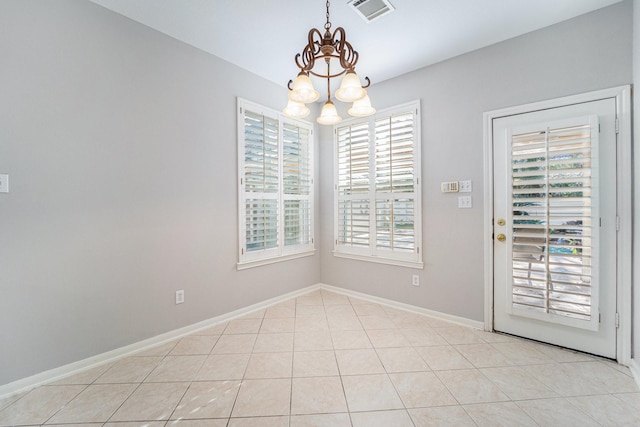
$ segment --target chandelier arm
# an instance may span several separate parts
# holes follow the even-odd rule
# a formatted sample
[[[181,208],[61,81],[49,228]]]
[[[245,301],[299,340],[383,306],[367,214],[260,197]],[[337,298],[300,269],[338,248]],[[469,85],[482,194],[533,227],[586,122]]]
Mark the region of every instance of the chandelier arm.
[[[311,50],[309,46],[306,46],[302,53],[296,55],[296,65],[303,71],[308,71],[315,67],[315,56]],[[302,58],[302,61],[299,60]]]
[[[332,78],[340,76],[344,74],[349,70],[343,69],[333,74],[328,74],[314,71],[311,69],[305,70],[311,75],[322,78]],[[316,57],[315,56],[315,60],[319,60],[324,59],[325,61],[333,59],[339,60],[339,55],[333,54],[324,54]]]
[[[299,52],[297,55],[296,53],[295,59],[296,65],[302,70],[304,70],[305,65],[301,64],[299,60],[301,56],[301,55]]]
[[[287,87],[291,92],[293,89],[293,80],[289,80],[288,85],[287,83]]]
[[[368,88],[371,84],[370,80],[366,75],[364,79],[366,80],[366,85],[365,85],[360,86],[364,89]]]
[[[314,28],[309,31],[308,36],[308,44],[303,48],[302,54],[298,53],[295,58],[296,65],[303,71],[309,71],[314,68],[317,54],[320,50],[318,41],[313,38],[316,36],[321,40],[323,35],[316,29]]]
[[[342,75],[346,73],[347,71],[348,70],[343,70],[338,72],[334,74],[328,75],[315,72],[311,70],[310,70],[307,72],[311,75],[325,79],[329,78],[334,78]]]
[[[343,45],[343,49],[338,52],[340,56],[339,57],[341,66],[345,69],[353,71],[358,61],[359,57],[358,52],[354,50],[352,46],[349,42],[345,41]]]
[[[296,54],[296,65],[303,71],[308,71],[314,67],[315,63],[315,58],[312,53],[308,51],[308,45],[301,54]],[[299,59],[302,58],[302,61]]]
[[[343,27],[338,27],[334,32],[332,36],[332,40],[333,40],[337,51],[340,52],[344,49],[345,41],[346,43],[346,33]]]
[[[308,39],[307,48],[312,51],[315,56],[320,50],[320,46],[323,36],[321,32],[317,28],[312,28],[308,34]],[[317,39],[314,37],[317,36]]]
[[[355,61],[352,62],[353,56],[354,51],[350,43],[346,41],[346,33],[343,27],[338,27],[333,34],[332,40],[335,40],[334,45],[339,57],[340,64],[343,69],[352,69],[357,61],[357,54],[356,52]]]

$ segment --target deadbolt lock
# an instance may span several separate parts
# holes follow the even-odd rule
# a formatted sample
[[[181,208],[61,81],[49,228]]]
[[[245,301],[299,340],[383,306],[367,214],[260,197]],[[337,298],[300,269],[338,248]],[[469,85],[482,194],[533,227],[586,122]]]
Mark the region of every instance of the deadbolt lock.
[[[504,219],[498,219],[497,221],[497,225],[502,226],[504,226],[506,223]]]
[[[496,237],[499,242],[504,242],[506,240],[506,236],[503,234],[498,234],[497,237]]]

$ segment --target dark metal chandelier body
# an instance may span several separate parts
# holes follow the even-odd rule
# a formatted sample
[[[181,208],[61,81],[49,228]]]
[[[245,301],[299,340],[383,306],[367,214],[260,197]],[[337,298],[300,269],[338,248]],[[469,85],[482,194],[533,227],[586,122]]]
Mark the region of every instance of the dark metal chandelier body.
[[[302,52],[296,55],[295,61],[300,70],[318,77],[330,79],[342,75],[348,71],[354,71],[359,58],[359,54],[346,39],[346,31],[340,26],[331,34],[331,23],[329,19],[329,2],[327,2],[327,21],[324,26],[325,31],[323,36],[317,28],[312,28],[308,34],[308,43]],[[333,74],[330,73],[330,68],[327,69],[327,73],[322,74],[313,70],[315,66],[316,61],[322,59],[329,65],[332,58],[338,59],[342,70]],[[364,77],[368,84],[362,87],[365,88],[370,85],[369,77]],[[290,80],[288,87],[292,89],[293,80]]]
[[[348,113],[357,116],[366,116],[376,112],[371,106],[365,89],[370,86],[369,78],[365,77],[366,84],[362,85],[354,70],[359,58],[359,54],[347,40],[344,28],[339,27],[332,33],[329,10],[330,4],[327,0],[326,5],[326,22],[324,26],[324,33],[313,27],[308,34],[308,42],[303,51],[295,56],[295,62],[300,70],[295,82],[291,79],[288,83],[289,92],[289,103],[283,112],[287,115],[294,117],[305,117],[309,114],[309,110],[304,104],[318,100],[319,94],[314,88],[309,78],[310,74],[327,80],[327,100],[317,121],[322,124],[333,124],[341,121],[331,99],[330,82],[332,78],[344,75],[341,86],[336,93],[336,98],[345,102],[354,102],[354,106]],[[326,65],[326,72],[321,72],[316,68],[317,62],[323,60]],[[339,70],[332,72],[331,65],[332,60],[337,60],[340,66]]]

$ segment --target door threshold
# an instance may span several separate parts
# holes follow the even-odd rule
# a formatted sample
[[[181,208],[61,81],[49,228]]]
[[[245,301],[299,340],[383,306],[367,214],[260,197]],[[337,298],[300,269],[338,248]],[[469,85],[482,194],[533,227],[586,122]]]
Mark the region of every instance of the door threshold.
[[[529,342],[569,352],[586,356],[604,361],[613,362],[622,366],[626,366],[620,363],[617,359],[611,358],[606,357],[591,353],[562,346],[533,339],[512,334],[500,331],[495,330],[491,332],[500,335],[517,339],[521,341]],[[560,363],[571,363],[569,362],[557,362]]]

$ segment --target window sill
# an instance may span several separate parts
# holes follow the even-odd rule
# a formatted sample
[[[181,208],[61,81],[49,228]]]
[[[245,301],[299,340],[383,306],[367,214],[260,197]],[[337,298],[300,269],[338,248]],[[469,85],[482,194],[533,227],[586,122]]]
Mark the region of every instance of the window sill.
[[[305,257],[314,255],[317,250],[313,249],[312,250],[298,253],[279,256],[268,258],[249,261],[237,262],[237,269],[238,271],[271,264]]]
[[[424,263],[421,261],[412,261],[379,257],[367,255],[359,255],[341,252],[333,251],[334,257],[370,262],[391,265],[411,268],[424,269]]]

